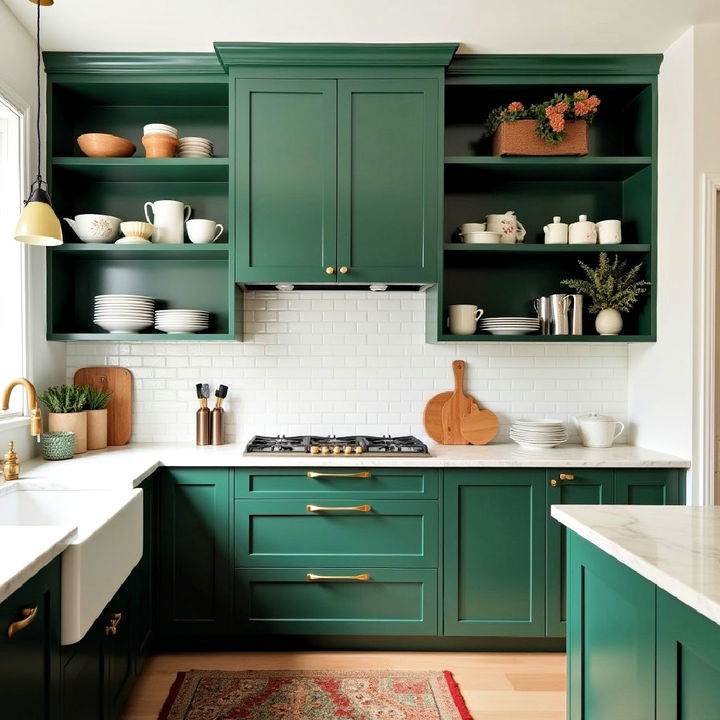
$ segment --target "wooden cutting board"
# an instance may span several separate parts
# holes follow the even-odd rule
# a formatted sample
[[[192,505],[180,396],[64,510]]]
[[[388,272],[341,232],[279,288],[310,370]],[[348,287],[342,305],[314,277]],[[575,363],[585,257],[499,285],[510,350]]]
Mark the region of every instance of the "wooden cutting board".
[[[463,436],[461,430],[461,424],[464,417],[470,414],[474,407],[479,410],[476,403],[471,396],[465,394],[463,387],[464,380],[465,362],[461,360],[454,360],[452,366],[455,382],[455,389],[442,408],[442,426],[443,444],[467,444],[467,440]]]
[[[427,435],[440,444],[443,442],[442,410],[445,404],[453,394],[451,390],[436,395],[429,400],[425,407],[423,415],[423,422]]]
[[[94,388],[112,392],[112,397],[108,405],[108,445],[113,446],[125,445],[129,442],[132,431],[132,392],[133,378],[129,369],[112,366],[83,368],[79,369],[74,376],[74,385],[89,385]]]
[[[466,441],[474,445],[483,445],[489,443],[497,434],[499,427],[499,421],[496,415],[492,411],[485,409],[480,409],[477,405],[473,405],[469,414],[464,416],[461,421],[461,432]]]

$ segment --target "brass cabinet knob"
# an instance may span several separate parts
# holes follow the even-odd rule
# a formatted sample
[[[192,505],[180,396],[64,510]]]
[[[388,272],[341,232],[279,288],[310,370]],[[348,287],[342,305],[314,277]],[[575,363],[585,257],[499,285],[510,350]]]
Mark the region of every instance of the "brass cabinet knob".
[[[339,272],[344,275],[348,273],[349,272],[349,268],[346,266],[342,266],[341,268],[340,266]]]
[[[328,266],[326,269],[326,273],[329,275],[333,275],[335,272],[335,268],[332,266]]]
[[[556,487],[558,486],[558,482],[557,479],[554,478],[550,480],[550,483],[551,487]]]

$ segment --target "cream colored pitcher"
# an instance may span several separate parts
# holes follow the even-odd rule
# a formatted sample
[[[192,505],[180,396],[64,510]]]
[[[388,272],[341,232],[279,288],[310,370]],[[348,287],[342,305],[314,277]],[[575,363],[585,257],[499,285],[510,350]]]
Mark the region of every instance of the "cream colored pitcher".
[[[184,240],[184,222],[189,218],[192,211],[191,207],[175,200],[160,200],[153,202],[146,202],[144,207],[146,220],[153,225],[152,242],[160,244],[182,244]],[[151,208],[154,217],[151,221],[149,214]]]

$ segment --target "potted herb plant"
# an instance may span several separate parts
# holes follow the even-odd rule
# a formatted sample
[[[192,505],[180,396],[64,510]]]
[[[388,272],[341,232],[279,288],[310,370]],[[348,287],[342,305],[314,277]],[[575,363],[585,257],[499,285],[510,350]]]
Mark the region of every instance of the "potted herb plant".
[[[112,396],[112,392],[94,388],[87,386],[88,394],[86,403],[87,413],[87,446],[88,450],[103,449],[107,447],[108,425],[108,415],[107,406]]]
[[[48,411],[48,424],[50,432],[65,431],[75,432],[75,454],[85,453],[87,449],[87,415],[86,408],[89,391],[87,386],[79,387],[68,385],[61,385],[48,387],[39,399]]]
[[[512,102],[506,107],[495,108],[489,114],[485,124],[487,134],[492,136],[492,155],[530,156],[537,155],[584,155],[588,154],[587,127],[592,121],[601,102],[596,95],[592,95],[586,90],[579,90],[572,94],[556,93],[552,99],[526,107],[520,102]]]
[[[618,255],[611,263],[606,252],[600,252],[598,266],[593,268],[579,260],[578,263],[585,272],[589,279],[567,279],[562,281],[563,284],[588,297],[591,303],[588,309],[590,313],[598,313],[595,324],[597,332],[601,335],[618,335],[623,327],[621,312],[628,312],[637,302],[652,283],[636,278],[642,267],[642,262],[626,272],[627,261],[620,261]]]

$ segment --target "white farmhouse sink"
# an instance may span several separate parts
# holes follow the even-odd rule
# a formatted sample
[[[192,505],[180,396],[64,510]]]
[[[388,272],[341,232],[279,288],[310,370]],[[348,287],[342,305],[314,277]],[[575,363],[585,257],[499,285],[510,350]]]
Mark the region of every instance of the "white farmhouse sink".
[[[0,497],[0,525],[44,526],[51,525],[71,525],[77,527],[77,538],[62,552],[61,569],[61,643],[66,646],[77,642],[84,636],[103,609],[120,587],[142,556],[143,532],[142,490],[117,491],[27,490],[18,489]]]

